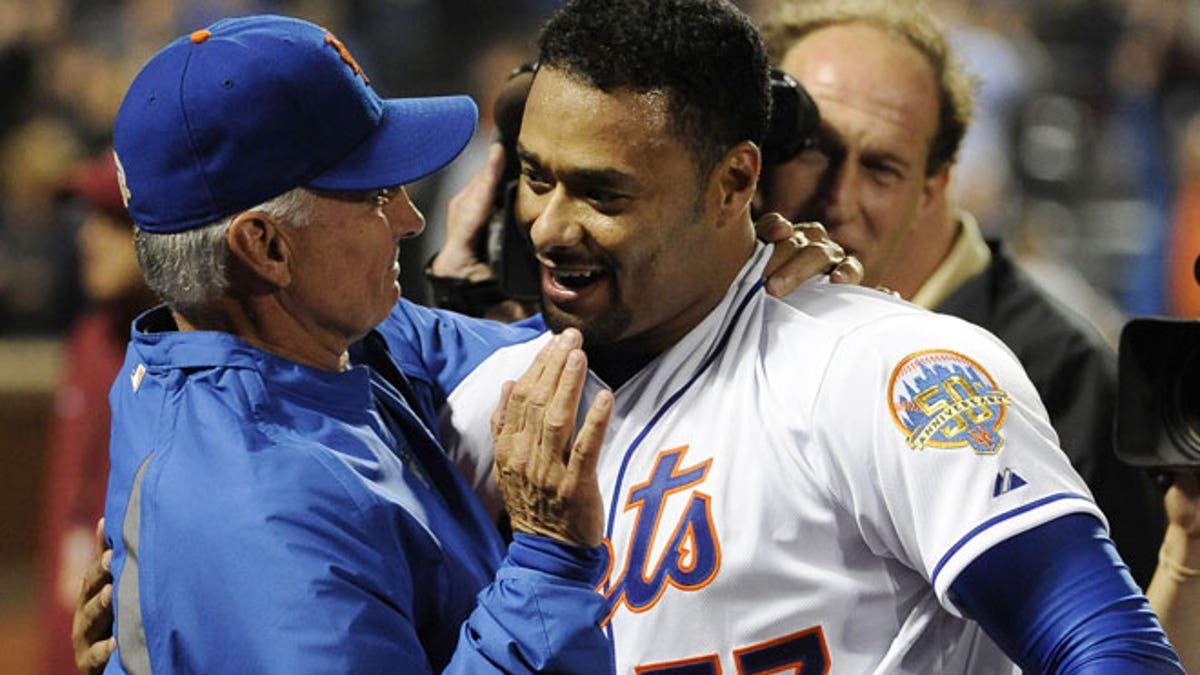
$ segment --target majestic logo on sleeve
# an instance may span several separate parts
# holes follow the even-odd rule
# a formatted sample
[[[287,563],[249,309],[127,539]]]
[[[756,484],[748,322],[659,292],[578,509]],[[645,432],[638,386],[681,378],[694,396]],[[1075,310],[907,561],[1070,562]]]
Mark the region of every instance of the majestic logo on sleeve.
[[[911,354],[902,360],[891,373],[888,395],[891,415],[906,436],[906,443],[914,449],[971,447],[977,454],[995,454],[1003,444],[1000,430],[1009,400],[1007,393],[999,389],[990,375],[981,365],[963,354],[946,350],[929,350]]]
[[[615,611],[623,604],[636,613],[646,611],[655,604],[670,585],[683,590],[696,590],[709,584],[717,574],[720,562],[719,544],[712,518],[710,496],[692,488],[704,482],[713,459],[687,467],[681,466],[687,445],[660,452],[649,477],[645,482],[632,486],[625,507],[625,511],[636,511],[635,524],[629,540],[623,569],[618,580],[605,591]],[[684,508],[673,526],[663,520],[667,501],[684,500]]]

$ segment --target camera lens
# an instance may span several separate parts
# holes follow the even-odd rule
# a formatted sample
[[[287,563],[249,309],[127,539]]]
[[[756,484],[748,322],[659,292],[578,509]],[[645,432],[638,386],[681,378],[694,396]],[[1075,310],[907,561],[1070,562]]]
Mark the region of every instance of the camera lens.
[[[1183,360],[1182,366],[1173,379],[1168,423],[1167,427],[1178,450],[1188,458],[1194,460],[1200,459],[1200,348],[1191,350]]]

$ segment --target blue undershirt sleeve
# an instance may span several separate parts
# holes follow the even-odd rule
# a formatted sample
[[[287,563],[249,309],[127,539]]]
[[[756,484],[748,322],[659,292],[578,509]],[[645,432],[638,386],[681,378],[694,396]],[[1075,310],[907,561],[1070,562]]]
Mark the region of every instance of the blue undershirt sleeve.
[[[965,615],[977,621],[985,631],[1025,672],[1132,675],[1184,672],[1144,594],[1136,586],[1099,520],[1088,514],[1075,514],[1061,517],[999,543],[974,560],[951,584],[952,597]]]

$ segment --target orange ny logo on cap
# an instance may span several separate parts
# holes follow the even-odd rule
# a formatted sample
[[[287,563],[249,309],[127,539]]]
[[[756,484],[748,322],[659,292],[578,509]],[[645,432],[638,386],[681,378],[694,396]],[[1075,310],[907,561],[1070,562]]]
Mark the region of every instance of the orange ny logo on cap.
[[[370,80],[346,47],[342,41],[337,38],[330,32],[326,29],[325,36],[325,42],[335,47],[343,61],[350,66],[355,73],[363,77],[364,82],[369,84]]]

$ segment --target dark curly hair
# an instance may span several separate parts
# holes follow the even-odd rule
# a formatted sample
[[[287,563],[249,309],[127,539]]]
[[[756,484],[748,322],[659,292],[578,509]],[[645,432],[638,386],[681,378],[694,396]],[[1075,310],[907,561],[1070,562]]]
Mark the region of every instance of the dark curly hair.
[[[662,92],[666,97],[671,131],[688,147],[702,175],[710,171],[732,146],[747,139],[760,145],[766,132],[770,110],[768,58],[760,36],[752,21],[728,0],[572,0],[544,26],[539,42],[539,64],[559,69],[605,92],[623,88],[638,92]]]

